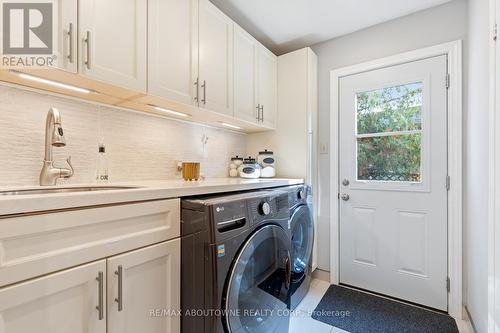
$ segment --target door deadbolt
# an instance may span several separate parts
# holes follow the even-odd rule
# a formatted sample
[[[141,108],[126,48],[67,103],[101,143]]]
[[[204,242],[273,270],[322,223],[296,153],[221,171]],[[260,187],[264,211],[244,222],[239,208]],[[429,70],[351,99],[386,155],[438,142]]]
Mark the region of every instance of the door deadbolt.
[[[341,199],[344,201],[348,201],[350,198],[349,194],[344,194],[346,193],[342,194],[341,195]]]
[[[344,186],[348,186],[350,183],[348,179],[344,179],[342,182],[343,187]]]

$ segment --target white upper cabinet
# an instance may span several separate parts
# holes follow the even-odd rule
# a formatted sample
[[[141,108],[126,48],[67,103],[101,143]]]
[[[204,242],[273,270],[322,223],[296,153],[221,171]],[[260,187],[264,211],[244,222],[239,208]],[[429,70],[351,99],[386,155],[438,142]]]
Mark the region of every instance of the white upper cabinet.
[[[180,238],[131,252],[108,259],[108,308],[108,333],[166,332],[173,333],[180,333],[180,317],[173,312],[180,309]],[[154,317],[149,313],[154,310],[167,311],[171,310],[173,315],[163,315],[159,317]]]
[[[187,104],[196,104],[196,84],[198,73],[198,0],[149,0],[148,7],[148,90],[149,94]]]
[[[258,104],[260,104],[260,120],[263,125],[270,128],[274,128],[276,123],[277,109],[277,57],[272,52],[261,46],[258,52],[258,85],[257,83],[258,91]]]
[[[47,333],[106,333],[106,287],[105,283],[106,261],[102,260],[90,264],[52,274],[8,287],[0,289],[0,333],[24,333],[28,332]]]
[[[147,44],[147,0],[79,0],[79,7],[79,56],[80,73],[91,78],[140,92],[146,92]]]
[[[233,21],[212,4],[209,0],[200,0],[199,5],[199,107],[227,115],[233,115]]]
[[[54,45],[57,58],[56,62],[54,66],[60,69],[75,73],[78,71],[77,38],[78,40],[78,7],[77,0],[55,0],[54,5],[58,9],[55,11],[57,15],[57,34]]]
[[[234,28],[234,116],[239,119],[255,123],[258,122],[259,109],[257,98],[257,53],[259,45],[255,39],[235,23]]]

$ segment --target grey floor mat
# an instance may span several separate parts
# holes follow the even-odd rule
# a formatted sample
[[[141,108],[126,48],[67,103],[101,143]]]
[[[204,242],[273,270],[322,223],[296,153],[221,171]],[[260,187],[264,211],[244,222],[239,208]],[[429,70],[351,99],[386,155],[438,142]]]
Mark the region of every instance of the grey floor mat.
[[[312,318],[353,333],[459,333],[458,329],[454,319],[448,315],[380,297],[343,287],[331,285],[313,313]]]

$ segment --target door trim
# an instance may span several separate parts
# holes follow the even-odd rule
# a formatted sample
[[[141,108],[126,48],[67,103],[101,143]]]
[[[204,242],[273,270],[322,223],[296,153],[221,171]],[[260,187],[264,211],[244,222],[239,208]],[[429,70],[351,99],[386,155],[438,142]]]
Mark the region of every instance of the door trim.
[[[443,55],[448,55],[448,72],[450,76],[450,86],[448,90],[448,136],[447,140],[448,148],[448,174],[451,180],[451,185],[448,194],[448,274],[451,282],[448,297],[448,311],[451,316],[457,319],[462,319],[462,181],[462,40],[455,41],[388,57],[330,71],[331,88],[330,123],[330,170],[331,174],[330,193],[330,210],[331,214],[330,231],[330,280],[332,284],[339,284],[340,245],[339,220],[339,146],[339,83],[341,78],[347,76],[433,57]],[[443,281],[444,288],[447,281]]]
[[[500,320],[500,283],[496,281],[500,278],[500,246],[496,245],[496,240],[500,239],[500,208],[499,210],[500,199],[498,192],[500,188],[500,178],[498,171],[500,164],[500,133],[497,126],[500,124],[500,117],[497,115],[500,110],[500,47],[496,38],[498,33],[497,26],[500,22],[500,0],[489,0],[490,14],[489,18],[491,29],[489,41],[490,55],[490,79],[489,136],[489,201],[488,224],[488,332],[492,333],[496,333],[500,332],[498,324]]]

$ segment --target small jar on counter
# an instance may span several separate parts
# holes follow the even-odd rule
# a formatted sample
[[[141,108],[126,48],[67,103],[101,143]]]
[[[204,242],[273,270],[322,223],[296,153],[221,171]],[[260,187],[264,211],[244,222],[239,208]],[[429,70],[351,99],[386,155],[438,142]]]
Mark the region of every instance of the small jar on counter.
[[[258,162],[262,167],[261,174],[260,178],[272,178],[276,176],[275,163],[274,155],[272,151],[268,151],[266,148],[266,150],[259,152],[258,158]]]
[[[231,158],[231,162],[229,166],[229,176],[232,177],[238,177],[239,175],[239,168],[242,164],[244,159],[238,156],[234,156],[236,157]]]
[[[258,164],[254,158],[250,157],[245,159],[244,158],[243,162],[238,169],[239,171],[239,175],[241,178],[254,179],[260,178],[261,174],[261,168],[260,164]]]

